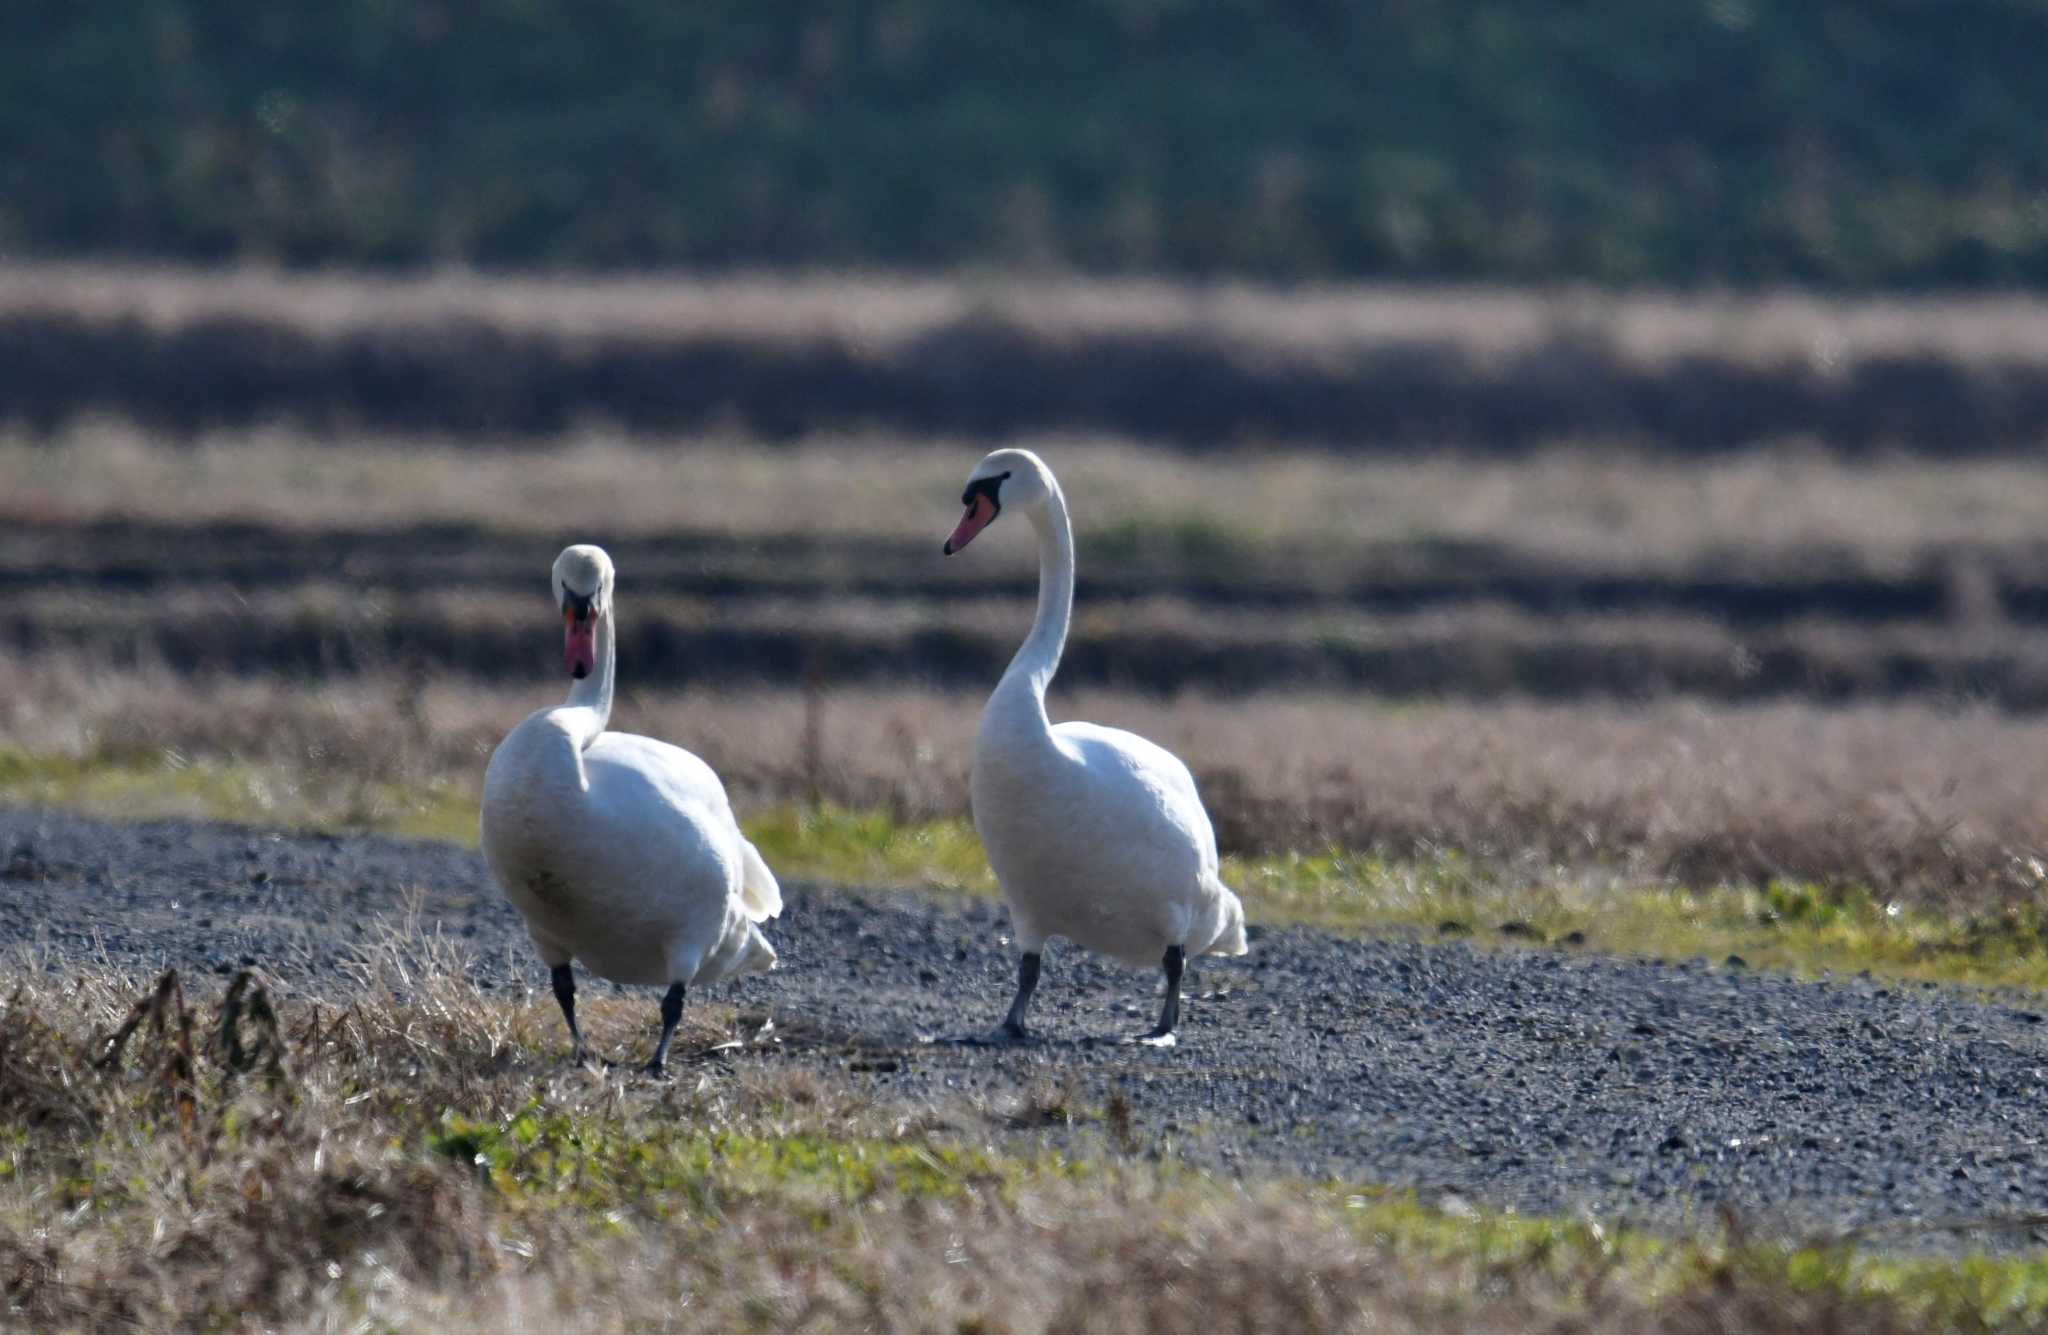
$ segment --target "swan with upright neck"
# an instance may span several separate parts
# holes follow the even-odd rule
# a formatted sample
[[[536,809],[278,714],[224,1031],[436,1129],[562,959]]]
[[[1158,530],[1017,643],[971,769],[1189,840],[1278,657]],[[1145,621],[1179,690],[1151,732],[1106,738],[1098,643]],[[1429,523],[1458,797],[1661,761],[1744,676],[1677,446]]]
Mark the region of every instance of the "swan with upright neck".
[[[756,925],[781,912],[779,884],[738,827],[722,783],[706,763],[685,750],[650,738],[607,731],[615,685],[614,567],[605,551],[593,545],[565,548],[553,566],[554,595],[564,623],[564,666],[573,683],[565,703],[535,712],[513,729],[494,752],[487,768],[480,819],[481,847],[494,877],[520,913],[551,979],[580,1063],[587,1052],[575,1013],[573,958],[593,974],[619,983],[665,985],[660,1038],[646,1071],[661,1074],[689,987],[773,966],[777,955]]]
[[[1082,722],[1050,724],[1044,702],[1069,630],[1074,586],[1074,540],[1064,497],[1050,469],[1031,451],[1004,448],[988,455],[972,473],[961,498],[967,511],[943,547],[952,556],[1006,510],[1022,510],[1037,534],[1041,577],[1034,625],[983,709],[969,787],[974,823],[1009,908],[1021,957],[1015,998],[997,1036],[1015,1041],[1026,1037],[1025,1014],[1041,973],[1044,942],[1054,935],[1134,965],[1159,964],[1167,988],[1159,1022],[1141,1041],[1166,1046],[1174,1043],[1185,959],[1207,953],[1239,956],[1247,951],[1242,904],[1220,878],[1216,838],[1188,768],[1173,754],[1133,733]]]

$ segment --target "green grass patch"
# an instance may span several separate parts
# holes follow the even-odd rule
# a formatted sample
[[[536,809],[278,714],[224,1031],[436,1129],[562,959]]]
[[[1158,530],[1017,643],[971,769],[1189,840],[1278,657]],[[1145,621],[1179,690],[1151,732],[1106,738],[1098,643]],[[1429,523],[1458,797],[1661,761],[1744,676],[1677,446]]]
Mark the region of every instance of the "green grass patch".
[[[477,1121],[448,1110],[425,1142],[436,1153],[475,1167],[494,1189],[515,1201],[552,1208],[566,1206],[601,1211],[632,1207],[664,1219],[679,1215],[716,1216],[742,1203],[802,1196],[820,1224],[832,1211],[882,1200],[893,1202],[956,1199],[974,1190],[1008,1191],[1027,1181],[1075,1180],[1088,1175],[1084,1166],[1061,1154],[1001,1154],[988,1147],[931,1139],[885,1139],[873,1135],[762,1131],[758,1127],[710,1126],[655,1117],[601,1118],[547,1106],[537,1099],[501,1122]]]
[[[1088,531],[1082,538],[1091,558],[1107,565],[1138,559],[1148,559],[1205,570],[1225,563],[1247,563],[1261,556],[1261,540],[1222,517],[1210,514],[1191,513],[1124,520]]]
[[[1564,874],[1533,883],[1447,852],[1431,859],[1398,860],[1343,852],[1258,859],[1226,859],[1225,878],[1242,893],[1253,918],[1359,932],[1401,931],[1487,943],[1549,944],[1655,958],[1724,961],[1732,954],[1748,966],[1810,974],[1865,971],[1928,981],[2048,989],[2048,913],[2039,901],[2012,904],[1997,912],[1947,914],[1885,901],[1858,887],[1780,881],[1761,886],[1690,887],[1589,873]]]
[[[1823,1239],[1803,1244],[1759,1241],[1737,1234],[1677,1237],[1583,1219],[1501,1213],[1461,1204],[1450,1211],[1422,1205],[1408,1192],[1350,1194],[1337,1187],[1328,1192],[1346,1205],[1353,1230],[1400,1255],[1474,1267],[1497,1275],[1542,1276],[1565,1282],[1595,1273],[1648,1305],[1668,1303],[1708,1286],[1880,1300],[1897,1320],[1929,1323],[1934,1329],[2006,1329],[2048,1316],[2048,1255],[2036,1252],[1994,1257],[1982,1254],[1947,1257],[1900,1255]]]
[[[1449,852],[1417,860],[1325,851],[1225,860],[1224,873],[1257,923],[1309,925],[1340,932],[1466,939],[1483,945],[1545,945],[1665,959],[1740,960],[1748,966],[1807,975],[1862,972],[1945,983],[2048,989],[2048,907],[2038,898],[1990,911],[1944,913],[1882,900],[1859,888],[1779,881],[1765,886],[1688,887],[1592,872],[1570,872],[1537,881]],[[476,795],[446,782],[415,788],[170,755],[81,759],[0,751],[0,801],[49,805],[125,819],[181,817],[314,829],[363,829],[474,844]],[[998,892],[972,828],[965,819],[905,822],[881,812],[784,805],[750,813],[742,824],[765,858],[780,875],[981,896]]]
[[[433,1152],[480,1165],[505,1198],[531,1206],[610,1212],[650,1202],[713,1220],[746,1203],[793,1211],[811,1231],[832,1231],[862,1210],[881,1214],[930,1201],[961,1201],[989,1192],[1007,1211],[1022,1197],[1149,1201],[1158,1220],[1227,1216],[1244,1207],[1246,1196],[1276,1191],[1389,1263],[1490,1276],[1551,1291],[1565,1308],[1592,1302],[1592,1284],[1651,1307],[1712,1287],[1786,1291],[1833,1298],[1881,1300],[1901,1317],[1947,1328],[1995,1329],[2048,1315],[2048,1255],[1901,1257],[1842,1243],[1765,1243],[1717,1232],[1687,1237],[1558,1216],[1527,1216],[1459,1203],[1444,1209],[1422,1204],[1411,1191],[1342,1184],[1271,1183],[1250,1189],[1166,1161],[1150,1163],[932,1142],[823,1135],[757,1135],[650,1120],[622,1122],[550,1111],[534,1104],[499,1124],[474,1123],[447,1113],[428,1145]]]
[[[0,747],[0,801],[56,807],[117,819],[200,819],[311,830],[356,829],[474,844],[477,836],[476,795],[444,780],[410,786],[317,770],[297,771],[280,766],[186,757],[175,751],[82,757],[37,755]]]
[[[777,807],[752,814],[743,821],[744,829],[770,866],[780,875],[822,878],[856,884],[913,886],[926,889],[992,894],[998,890],[977,836],[967,820],[899,822],[882,812],[856,812],[828,805],[820,807]]]
[[[2048,912],[2039,903],[2014,905],[1999,913],[1943,914],[1883,901],[1858,888],[1794,883],[1694,888],[1588,873],[1566,874],[1534,883],[1452,853],[1416,860],[1332,852],[1224,859],[1223,877],[1242,895],[1252,920],[1366,935],[1396,933],[1496,945],[1544,945],[1664,959],[1740,960],[1747,966],[1807,975],[1863,971],[1944,983],[2048,989]],[[890,884],[981,895],[998,891],[970,825],[964,820],[898,824],[883,814],[783,808],[749,819],[747,831],[778,871],[856,884]]]

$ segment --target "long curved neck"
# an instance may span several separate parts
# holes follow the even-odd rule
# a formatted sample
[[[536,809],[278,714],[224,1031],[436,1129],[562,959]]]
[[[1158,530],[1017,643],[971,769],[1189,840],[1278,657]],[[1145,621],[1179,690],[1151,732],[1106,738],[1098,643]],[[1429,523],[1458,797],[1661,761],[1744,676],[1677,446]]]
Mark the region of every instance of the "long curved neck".
[[[1030,632],[1013,658],[998,689],[1023,687],[1036,699],[1042,716],[1044,694],[1058,667],[1070,625],[1074,589],[1075,549],[1067,508],[1057,483],[1047,474],[1048,504],[1028,512],[1039,539],[1040,573],[1036,615]]]
[[[613,700],[615,679],[615,636],[613,611],[608,607],[600,618],[595,639],[595,664],[590,675],[573,683],[561,712],[568,714],[563,720],[574,736],[579,754],[607,728]]]

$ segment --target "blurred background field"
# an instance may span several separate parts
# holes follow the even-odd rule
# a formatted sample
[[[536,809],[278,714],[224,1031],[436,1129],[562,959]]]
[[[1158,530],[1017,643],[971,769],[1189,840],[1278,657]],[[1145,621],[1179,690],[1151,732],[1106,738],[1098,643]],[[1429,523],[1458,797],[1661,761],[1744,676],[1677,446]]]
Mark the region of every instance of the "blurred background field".
[[[790,877],[989,890],[965,816],[976,714],[1031,617],[1037,569],[1022,525],[941,558],[966,473],[995,444],[1029,445],[1059,471],[1079,530],[1079,603],[1051,712],[1139,729],[1189,760],[1254,920],[2038,987],[2048,907],[2048,7],[2016,0],[1596,3],[1095,0],[1066,5],[880,0],[760,5],[120,0],[0,8],[0,801],[468,839],[490,748],[562,687],[546,565],[567,541],[602,542],[621,570],[620,726],[687,745],[721,771],[752,833]],[[294,1041],[314,1080],[255,1117],[221,1074],[218,1117],[281,1148],[192,1151],[156,1105],[90,1085],[81,1053],[120,1012],[130,979],[16,993],[0,1043],[0,1110],[39,1128],[0,1156],[0,1288],[25,1320],[214,1326],[324,1312],[433,1329],[494,1282],[461,1273],[340,1285],[252,1244],[241,1290],[163,1236],[272,1235],[266,1183],[298,1183],[342,1259],[418,1237],[492,1238],[515,1213],[576,1263],[474,1243],[565,1329],[606,1328],[707,1291],[749,1317],[889,1322],[958,1243],[900,1168],[950,1143],[834,1076],[621,1102],[617,1083],[568,1090],[535,1017],[425,973]],[[1033,1215],[1037,1163],[988,1150],[988,1222],[1054,1273],[1054,1237],[1120,1237],[1080,1304],[1030,1313],[999,1288],[946,1298],[956,1326],[1186,1324],[1186,1315],[1336,1329],[1361,1312],[1417,1328],[1978,1329],[2048,1311],[2037,1259],[1891,1272],[1829,1248],[1767,1255],[1737,1229],[1646,1279],[1639,1234],[1302,1194],[1298,1185],[1079,1174],[1047,1200],[1101,1228],[1062,1234]],[[505,1210],[442,1145],[461,1126],[515,1139],[547,1104],[546,1189]],[[1218,1291],[1181,1289],[1153,1201],[1191,1190],[1217,1238],[1271,1234]],[[651,1281],[708,1237],[834,1240],[770,1275]],[[665,1213],[676,1182],[605,1174],[618,1127],[689,1154],[693,1217]],[[1070,1089],[1031,1092],[1029,1117],[1120,1126],[1114,1157],[1136,1164],[1130,1104],[1083,1109]],[[792,1166],[723,1200],[718,1156],[760,1141]],[[306,1143],[339,1116],[375,1169],[337,1169]],[[366,1181],[462,1214],[356,1215]],[[34,848],[0,846],[0,886],[43,874]],[[1328,1260],[1340,1215],[1378,1250]],[[1269,1188],[1306,1206],[1239,1227]],[[801,1303],[788,1274],[832,1277]]]

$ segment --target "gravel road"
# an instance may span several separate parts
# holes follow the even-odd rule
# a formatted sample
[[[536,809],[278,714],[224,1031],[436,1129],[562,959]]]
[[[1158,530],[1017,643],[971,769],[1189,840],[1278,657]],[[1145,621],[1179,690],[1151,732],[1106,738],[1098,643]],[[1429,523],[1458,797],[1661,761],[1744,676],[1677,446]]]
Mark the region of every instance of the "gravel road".
[[[2048,1155],[2037,1133],[2048,1084],[2048,1027],[2027,1000],[1862,980],[1809,984],[1729,966],[1655,964],[1545,950],[1482,950],[1459,944],[1352,940],[1298,928],[1258,931],[1248,958],[1195,964],[1178,1049],[1160,1051],[1102,1041],[1143,1030],[1154,1014],[1157,979],[1054,946],[1034,1012],[1042,1041],[1016,1050],[953,1042],[993,1025],[1007,1003],[1013,968],[1002,910],[994,905],[794,883],[772,932],[785,967],[695,995],[775,1017],[784,1045],[733,1062],[802,1062],[871,1082],[882,1097],[1013,1106],[1032,1090],[1071,1089],[1077,1107],[1102,1107],[1121,1090],[1138,1140],[1204,1165],[1394,1184],[1532,1211],[1570,1210],[1665,1225],[1714,1220],[1726,1205],[1762,1232],[1909,1227],[1917,1221],[2048,1209]],[[349,945],[418,911],[417,922],[472,946],[484,986],[546,988],[517,920],[469,850],[368,836],[301,836],[186,823],[113,824],[42,810],[0,809],[0,951],[31,945],[44,968],[100,956],[141,973],[171,966],[199,976],[260,962],[291,992],[339,993]],[[1907,1246],[2031,1242],[2024,1234],[1907,1236]],[[1074,1131],[994,1122],[996,1136],[1059,1138]],[[649,1042],[658,996],[646,989]]]

